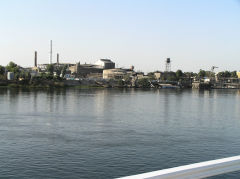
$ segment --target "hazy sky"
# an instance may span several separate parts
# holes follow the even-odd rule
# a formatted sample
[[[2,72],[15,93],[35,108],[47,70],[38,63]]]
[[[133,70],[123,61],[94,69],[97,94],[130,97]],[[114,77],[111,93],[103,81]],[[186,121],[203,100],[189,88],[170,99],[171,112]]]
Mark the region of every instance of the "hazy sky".
[[[38,63],[48,63],[49,59],[49,41],[53,39],[53,56],[55,61],[57,52],[60,53],[60,62],[71,62],[92,63],[101,58],[110,58],[120,67],[128,67],[133,64],[137,70],[142,70],[146,72],[156,70],[164,70],[165,66],[165,59],[169,56],[172,60],[172,70],[181,69],[185,71],[197,71],[201,69],[209,70],[213,65],[221,67],[217,70],[240,70],[240,1],[234,0],[1,0],[0,5],[0,65],[6,65],[10,60],[22,66],[33,66],[34,51],[38,50]]]

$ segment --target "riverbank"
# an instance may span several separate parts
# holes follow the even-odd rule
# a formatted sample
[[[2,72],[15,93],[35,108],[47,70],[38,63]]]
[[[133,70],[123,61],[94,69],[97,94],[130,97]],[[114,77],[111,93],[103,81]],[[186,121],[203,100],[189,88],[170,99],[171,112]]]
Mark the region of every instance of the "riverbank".
[[[1,87],[14,88],[65,88],[69,87],[80,88],[182,88],[182,86],[175,84],[170,84],[163,83],[159,84],[155,82],[155,83],[150,82],[152,81],[146,80],[140,80],[133,84],[133,83],[120,80],[114,80],[94,79],[88,79],[70,80],[54,79],[46,80],[48,79],[41,80],[37,79],[39,80],[11,81],[0,81],[0,85]]]
[[[172,82],[156,81],[157,80],[151,81],[146,79],[137,81],[134,84],[129,82],[126,82],[122,80],[115,80],[93,79],[89,79],[85,78],[87,79],[72,80],[54,79],[47,79],[41,80],[43,79],[34,80],[10,81],[4,80],[6,81],[0,81],[0,87],[5,88],[70,88],[125,88],[130,88],[151,89],[149,88],[156,89],[188,89],[190,88],[202,90],[208,89],[206,90],[213,89],[240,89],[240,85],[238,84],[234,85],[233,83],[229,84],[224,84],[219,85],[216,83],[212,83],[194,82],[191,84],[185,84],[176,82]]]
[[[77,85],[71,86],[65,85],[61,83],[55,83],[50,85],[48,84],[34,85],[26,84],[28,85],[22,84],[16,84],[10,83],[12,84],[0,85],[0,88],[20,88],[37,89],[48,89],[52,88],[52,89],[56,88],[60,89],[58,88],[79,88],[83,89],[88,88],[105,88],[105,87],[90,85]]]

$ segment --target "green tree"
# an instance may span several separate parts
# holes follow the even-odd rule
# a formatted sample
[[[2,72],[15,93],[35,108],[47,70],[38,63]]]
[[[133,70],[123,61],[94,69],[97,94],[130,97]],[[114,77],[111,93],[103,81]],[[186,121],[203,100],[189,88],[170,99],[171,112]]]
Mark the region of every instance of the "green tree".
[[[224,77],[227,78],[231,77],[231,72],[227,71],[224,72]]]
[[[206,72],[205,75],[205,76],[210,78],[211,77],[215,77],[215,73],[211,71],[204,71]]]
[[[231,77],[233,78],[237,78],[238,76],[237,77],[237,73],[238,72],[234,71],[232,72],[231,73]]]
[[[62,71],[61,70],[62,77],[64,77],[66,73],[68,66],[66,65],[64,65]]]
[[[220,72],[217,74],[218,78],[220,78],[224,77],[224,72]]]
[[[183,74],[182,70],[177,70],[176,72],[176,76],[178,80],[183,77],[184,74]]]
[[[60,78],[60,75],[62,71],[63,67],[61,66],[59,68],[58,66],[55,70],[58,78],[59,76]]]
[[[46,79],[48,80],[52,80],[54,77],[52,74],[48,73],[46,75]]]
[[[26,72],[26,79],[30,80],[31,78],[31,73],[30,72]]]
[[[8,72],[13,72],[14,73],[14,77],[16,80],[19,79],[20,75],[20,67],[18,65],[11,61],[6,67],[6,68]]]
[[[189,78],[194,77],[198,76],[197,75],[196,73],[190,72],[184,72],[184,76]]]
[[[4,67],[0,65],[0,75],[4,75],[5,73],[5,68]]]
[[[150,80],[155,80],[156,79],[154,73],[153,72],[149,72],[147,75],[148,76]]]
[[[144,88],[150,88],[150,84],[151,85],[148,79],[146,78],[142,78],[137,81],[137,82],[139,86],[139,87]]]
[[[198,74],[198,77],[202,78],[206,77],[206,71],[204,70],[200,70]]]
[[[125,84],[131,84],[131,79],[130,75],[125,75],[123,78]]]
[[[21,71],[19,74],[20,79],[21,78],[24,78],[24,80],[26,76],[24,71]]]
[[[121,79],[119,79],[118,82],[118,87],[124,87],[125,84],[123,80]]]
[[[52,64],[48,64],[47,67],[47,73],[48,71],[50,75],[53,75],[54,69],[54,65]]]
[[[42,72],[41,74],[40,72],[40,78],[42,79],[46,79],[46,73]]]
[[[26,72],[22,71],[19,73],[19,77],[25,79],[26,80],[30,80],[31,76],[30,72]]]
[[[6,67],[7,71],[12,72],[17,75],[17,73],[21,72],[20,71],[20,69],[18,65],[11,61]]]
[[[172,72],[164,72],[164,79],[168,81],[177,81],[178,80],[176,74],[177,73],[170,71]]]
[[[229,71],[225,71],[223,72],[219,72],[218,76],[219,75],[221,77],[226,78],[231,77],[231,73]]]
[[[0,80],[6,80],[6,77],[4,75],[0,75]]]

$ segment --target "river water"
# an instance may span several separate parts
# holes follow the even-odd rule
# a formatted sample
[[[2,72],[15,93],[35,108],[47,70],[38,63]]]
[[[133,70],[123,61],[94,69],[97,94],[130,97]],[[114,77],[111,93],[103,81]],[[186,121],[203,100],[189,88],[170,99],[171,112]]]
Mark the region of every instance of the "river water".
[[[187,90],[138,90],[130,89],[126,90],[110,89],[78,89],[46,90],[0,89],[0,178],[101,178],[112,178],[125,176],[193,163],[233,156],[240,154],[240,90],[213,90],[209,91]],[[235,172],[230,174],[222,176],[222,178],[239,178],[240,172]]]

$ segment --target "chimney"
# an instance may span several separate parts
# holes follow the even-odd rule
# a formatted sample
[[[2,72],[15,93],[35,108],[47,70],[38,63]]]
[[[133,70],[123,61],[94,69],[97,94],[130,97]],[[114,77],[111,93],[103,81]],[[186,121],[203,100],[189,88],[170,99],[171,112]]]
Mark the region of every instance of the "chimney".
[[[59,65],[59,54],[57,52],[57,65]]]
[[[35,51],[34,62],[34,67],[37,67],[37,51]]]

